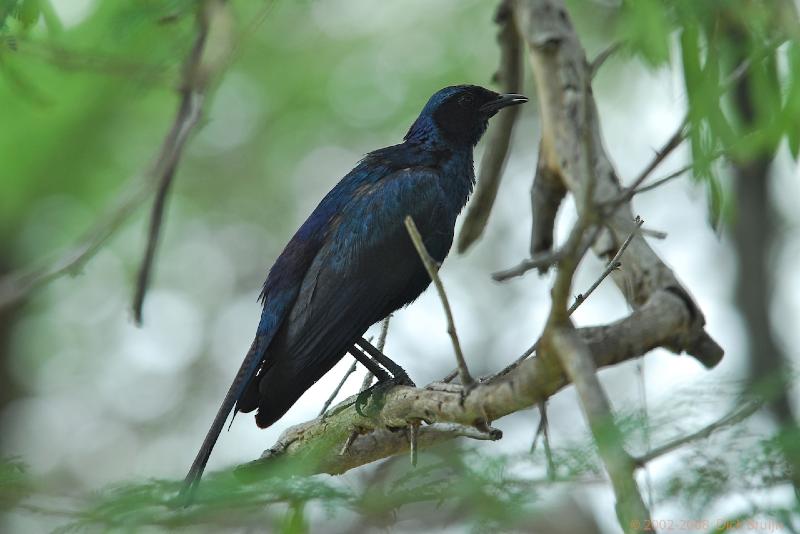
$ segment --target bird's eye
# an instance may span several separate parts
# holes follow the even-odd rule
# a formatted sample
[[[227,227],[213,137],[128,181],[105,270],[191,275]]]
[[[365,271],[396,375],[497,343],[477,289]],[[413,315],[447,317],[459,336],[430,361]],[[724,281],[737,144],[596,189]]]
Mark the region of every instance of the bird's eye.
[[[474,97],[470,94],[465,94],[460,97],[458,101],[459,105],[463,107],[465,107],[469,106],[473,103]]]

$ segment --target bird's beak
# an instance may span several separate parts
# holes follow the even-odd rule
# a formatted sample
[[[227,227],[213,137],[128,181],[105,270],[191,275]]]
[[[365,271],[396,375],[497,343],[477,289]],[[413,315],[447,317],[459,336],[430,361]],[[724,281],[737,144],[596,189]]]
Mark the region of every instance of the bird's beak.
[[[480,110],[485,113],[492,115],[503,108],[528,102],[528,98],[520,94],[509,93],[507,94],[500,94],[497,99],[491,101],[481,106]]]

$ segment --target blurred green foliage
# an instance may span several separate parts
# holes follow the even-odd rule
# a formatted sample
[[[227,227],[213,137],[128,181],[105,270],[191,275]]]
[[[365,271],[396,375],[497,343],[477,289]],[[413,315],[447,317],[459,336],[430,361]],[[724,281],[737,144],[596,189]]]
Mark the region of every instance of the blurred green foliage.
[[[83,209],[51,214],[59,231],[47,233],[32,251],[27,242],[8,250],[22,264],[48,251],[57,250],[81,233],[128,179],[142,179],[173,117],[180,65],[192,42],[195,0],[97,2],[86,19],[59,30],[39,18],[49,0],[3,0],[0,52],[0,101],[3,105],[4,127],[0,133],[0,153],[15,155],[5,160],[0,179],[0,240],[13,239],[38,199],[65,197],[79,199]],[[403,45],[401,35],[386,40],[384,54],[370,47],[374,31],[368,27],[352,33],[341,20],[330,30],[349,34],[338,40],[309,26],[307,17],[311,4],[270,2],[232,2],[239,33],[235,60],[221,86],[223,105],[249,106],[254,122],[240,143],[203,152],[195,149],[181,166],[178,193],[188,192],[197,210],[212,207],[266,218],[265,224],[284,225],[282,202],[265,205],[263,199],[285,198],[293,192],[286,179],[307,147],[335,139],[358,150],[374,134],[396,143],[402,133],[396,125],[407,124],[418,110],[419,101],[441,85],[469,80],[485,82],[491,75],[470,51],[466,56],[454,40],[446,40],[427,52],[436,56],[437,71],[425,70],[417,58],[405,62],[381,57],[399,51]],[[491,37],[491,6],[472,1],[462,7],[454,31],[480,23],[484,34]],[[224,126],[226,117],[211,106],[208,127]],[[384,99],[376,99],[375,84],[388,74],[403,81],[391,87],[388,77],[381,83]],[[256,194],[230,196],[229,191],[248,188]],[[496,50],[486,50],[484,58],[496,57]],[[384,94],[391,96],[392,105],[387,108]],[[422,51],[409,47],[416,57]]]
[[[731,203],[723,197],[718,163],[721,155],[731,160],[746,161],[762,155],[773,156],[784,139],[794,159],[800,154],[800,67],[797,39],[800,35],[796,9],[792,2],[781,0],[624,0],[619,13],[617,32],[628,50],[656,68],[671,63],[680,64],[687,96],[687,123],[695,178],[708,185],[711,214],[715,222],[726,215],[724,206]]]
[[[340,157],[354,160],[368,149],[398,141],[426,96],[445,84],[488,83],[496,60],[491,19],[494,3],[477,0],[439,5],[440,14],[391,31],[394,20],[354,4],[375,18],[360,20],[345,2],[257,2],[231,1],[238,29],[235,59],[213,95],[203,131],[195,137],[180,167],[174,201],[182,215],[196,215],[209,224],[257,221],[283,237],[296,227],[288,206],[318,198],[338,176],[305,176],[297,169],[310,148],[334,143],[353,152]],[[0,245],[9,264],[23,266],[70,246],[127,183],[142,180],[173,118],[181,63],[193,39],[195,0],[122,0],[94,2],[87,16],[75,22],[63,20],[49,0],[0,0],[0,155]],[[54,484],[30,475],[20,459],[0,461],[0,507],[55,517],[70,530],[88,527],[131,529],[144,525],[225,527],[269,525],[287,532],[304,531],[313,515],[338,518],[354,512],[373,524],[388,525],[397,509],[422,502],[442,504],[436,515],[452,523],[465,522],[477,529],[513,528],[537,516],[537,489],[554,484],[543,477],[545,461],[541,448],[532,455],[483,455],[471,450],[425,452],[419,469],[409,470],[404,457],[383,463],[363,486],[356,489],[324,477],[300,478],[280,471],[244,484],[232,473],[218,473],[204,481],[198,507],[175,508],[176,481],[121,483],[92,494],[52,495]],[[707,184],[714,214],[720,215],[724,204],[718,158],[746,158],[775,151],[784,140],[795,159],[800,152],[800,56],[795,17],[782,2],[747,0],[626,0],[619,5],[574,0],[579,26],[595,32],[589,39],[623,42],[630,55],[657,69],[673,64],[682,72],[686,90],[688,129],[695,177]],[[786,478],[771,439],[761,440],[733,432],[716,444],[715,451],[737,451],[740,462],[723,463],[700,444],[687,453],[686,468],[672,473],[658,488],[659,499],[707,506],[742,488],[741,481],[767,487]],[[107,354],[103,338],[91,345],[77,332],[45,315],[26,320],[26,329],[41,334],[18,350],[16,365],[35,377],[54,356],[48,337],[78,339],[88,354]],[[603,474],[589,439],[576,443],[561,443],[553,450],[558,481],[584,485]],[[730,78],[745,64],[757,104],[750,118],[739,116],[730,100],[736,97]],[[167,431],[182,414],[183,406],[150,423],[150,436]],[[633,417],[620,421],[628,437],[636,442],[646,422]],[[75,483],[75,475],[63,467],[55,471],[62,489]],[[83,381],[95,361],[80,357],[74,365]],[[115,243],[121,257],[129,261],[140,249]],[[238,262],[260,269],[260,263],[239,250]],[[270,255],[283,244],[274,239],[259,254]],[[217,313],[218,295],[211,296],[205,314]],[[680,415],[671,411],[661,427],[672,428]],[[327,171],[332,162],[314,162],[313,171]]]
[[[546,456],[541,447],[532,453],[486,455],[470,447],[441,446],[422,452],[418,466],[412,469],[406,457],[389,458],[355,485],[332,476],[296,476],[290,464],[276,462],[251,471],[241,468],[209,474],[200,486],[193,505],[186,508],[178,495],[180,482],[155,480],[139,483],[119,483],[85,496],[71,496],[68,505],[35,494],[36,481],[24,475],[25,467],[17,460],[0,461],[0,506],[22,506],[28,513],[57,518],[58,532],[78,532],[90,529],[140,529],[149,525],[164,528],[270,528],[284,532],[305,532],[309,521],[330,520],[330,531],[344,531],[391,525],[400,510],[414,509],[409,526],[468,526],[475,529],[526,530],[547,518],[547,508],[539,507],[539,501],[556,487],[605,485],[604,472],[589,434],[578,441],[559,443],[552,452],[557,471],[551,475],[545,475]],[[720,429],[713,437],[688,443],[678,451],[681,466],[660,479],[655,489],[660,506],[680,503],[688,517],[709,518],[709,510],[736,495],[769,490],[785,482],[790,475],[778,452],[777,439],[797,439],[797,435],[764,439],[740,425]],[[788,527],[799,517],[800,508],[745,506],[736,518],[770,518]],[[643,423],[636,415],[622,416],[623,425],[641,428]],[[660,407],[662,417],[675,417],[668,407]]]

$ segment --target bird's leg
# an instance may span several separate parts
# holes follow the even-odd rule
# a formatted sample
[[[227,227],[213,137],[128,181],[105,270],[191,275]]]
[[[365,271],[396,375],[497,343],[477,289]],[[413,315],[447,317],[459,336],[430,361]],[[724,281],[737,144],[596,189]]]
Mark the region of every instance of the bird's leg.
[[[415,383],[410,378],[404,369],[362,337],[355,342],[355,344],[362,348],[367,353],[377,362],[394,375],[395,379],[401,384],[416,387]]]
[[[358,393],[355,403],[355,408],[357,413],[362,416],[367,417],[362,408],[367,404],[368,399],[377,391],[389,384],[391,384],[397,380],[390,376],[388,372],[357,346],[353,345],[348,351],[371,372],[378,380],[376,384]],[[345,448],[349,447],[346,443]]]
[[[368,399],[373,393],[385,390],[386,386],[403,385],[417,387],[401,367],[364,339],[360,337],[348,351],[369,370],[379,380],[376,384],[360,392],[356,400],[355,407],[357,412],[361,415],[365,415],[362,410]],[[390,376],[387,370],[394,375]]]
[[[391,378],[387,371],[355,345],[349,349],[350,354],[363,365],[377,378],[379,382],[384,382],[390,380]]]

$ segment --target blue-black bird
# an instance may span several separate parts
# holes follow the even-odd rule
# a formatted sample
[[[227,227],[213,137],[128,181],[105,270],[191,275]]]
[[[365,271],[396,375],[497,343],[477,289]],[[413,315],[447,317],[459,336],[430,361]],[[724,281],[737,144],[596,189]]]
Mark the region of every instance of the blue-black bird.
[[[212,449],[231,411],[255,413],[256,424],[263,429],[278,421],[310,386],[330,370],[349,350],[383,378],[388,377],[354,345],[359,344],[399,378],[407,378],[401,368],[370,347],[360,338],[368,327],[415,300],[431,282],[403,224],[407,214],[413,218],[433,259],[442,263],[452,244],[456,218],[466,203],[474,185],[473,149],[487,128],[488,119],[505,107],[526,102],[528,98],[515,94],[499,94],[477,85],[449,86],[433,94],[401,143],[371,152],[327,194],[283,250],[269,272],[261,294],[263,310],[255,339],[227,394],[185,480],[185,488],[191,488],[199,481]]]

